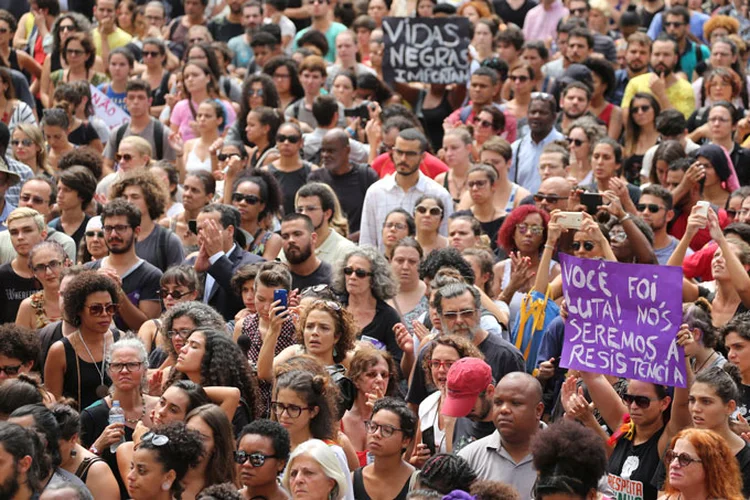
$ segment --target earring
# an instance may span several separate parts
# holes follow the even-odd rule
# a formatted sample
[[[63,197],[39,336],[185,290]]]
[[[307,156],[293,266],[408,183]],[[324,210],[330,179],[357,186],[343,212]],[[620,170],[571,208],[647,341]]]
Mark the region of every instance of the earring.
[[[70,457],[72,457],[72,458],[77,456],[77,451],[74,449],[73,448],[70,452]]]
[[[171,487],[172,483],[167,481],[165,481],[162,485],[162,490],[165,491],[169,491],[169,490]]]

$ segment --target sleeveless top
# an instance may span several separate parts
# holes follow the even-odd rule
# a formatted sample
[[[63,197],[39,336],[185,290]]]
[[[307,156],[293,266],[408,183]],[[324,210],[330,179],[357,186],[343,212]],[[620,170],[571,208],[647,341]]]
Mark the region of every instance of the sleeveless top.
[[[413,328],[412,321],[416,320],[429,310],[429,299],[425,296],[423,296],[415,307],[411,310],[404,313],[400,308],[395,296],[393,299],[394,308],[402,319],[403,324],[406,326],[408,331],[413,334]]]
[[[94,457],[87,457],[83,459],[83,460],[77,469],[75,474],[83,483],[87,483],[86,482],[90,467],[94,464],[98,462],[105,462],[101,457],[96,456]]]
[[[446,173],[443,184],[443,186],[448,193],[450,194],[449,183],[449,177],[448,173]],[[456,205],[460,203],[460,195],[458,199],[452,198],[453,201]]]
[[[262,237],[259,241],[253,240],[248,248],[248,252],[252,254],[257,255],[262,257],[265,251],[266,244],[273,234],[271,231],[266,230]]]
[[[161,80],[159,86],[151,90],[151,94],[152,100],[151,106],[159,106],[166,105],[165,97],[169,92],[168,81],[169,83],[170,73],[165,71]]]
[[[60,318],[48,318],[44,309],[45,302],[44,295],[44,291],[43,290],[33,294],[30,298],[31,305],[34,312],[34,329],[40,329],[52,322],[59,320]]]
[[[79,404],[79,408],[84,409],[91,405],[99,399],[96,393],[96,389],[102,383],[99,371],[105,368],[103,362],[93,363],[86,362],[78,357],[73,346],[68,337],[63,337],[62,341],[65,351],[66,369],[63,382],[63,396],[75,399]],[[105,369],[104,374],[104,384],[110,386],[112,381]],[[113,332],[113,342],[119,340],[119,332]]]
[[[358,500],[371,500],[365,488],[362,467],[354,471],[352,480],[353,482],[353,489],[354,497]],[[409,487],[411,476],[407,480],[399,493],[394,500],[405,500],[409,492]]]
[[[90,122],[83,122],[79,127],[69,133],[68,139],[71,144],[78,146],[86,146],[95,140],[100,139],[100,138],[96,130]]]
[[[202,171],[212,172],[212,165],[210,153],[205,160],[201,160],[193,150],[191,150],[187,157],[185,164],[185,170],[189,172]]]
[[[454,111],[448,98],[448,92],[445,92],[443,98],[436,108],[424,108],[424,101],[427,95],[427,91],[423,89],[419,92],[415,107],[415,114],[421,122],[424,128],[426,135],[436,152],[442,145],[444,134],[443,121]]]
[[[613,103],[608,103],[599,115],[598,118],[600,120],[608,127],[613,111],[615,107]]]

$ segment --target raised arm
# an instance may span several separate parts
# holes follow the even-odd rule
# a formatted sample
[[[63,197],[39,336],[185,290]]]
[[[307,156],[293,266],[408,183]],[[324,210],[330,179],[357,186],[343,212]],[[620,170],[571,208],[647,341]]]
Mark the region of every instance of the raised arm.
[[[615,430],[619,428],[623,421],[624,415],[628,413],[628,410],[615,390],[603,375],[586,372],[582,372],[581,375],[583,380],[586,384],[590,395],[593,402],[599,410],[600,414],[609,428]]]
[[[745,307],[750,307],[750,277],[747,270],[736,255],[724,235],[719,223],[717,214],[711,209],[708,210],[708,226],[712,237],[718,244],[726,264],[728,273],[731,277],[732,283]]]

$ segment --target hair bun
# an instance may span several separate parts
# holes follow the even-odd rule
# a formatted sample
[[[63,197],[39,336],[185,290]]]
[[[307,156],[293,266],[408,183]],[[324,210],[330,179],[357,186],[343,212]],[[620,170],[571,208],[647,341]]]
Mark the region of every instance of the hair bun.
[[[705,311],[710,314],[712,311],[712,306],[710,302],[704,297],[700,297],[694,302],[695,306],[699,307]]]
[[[735,365],[727,361],[722,367],[723,371],[734,381],[738,388],[742,388],[742,376],[739,368]]]
[[[327,385],[327,380],[324,376],[320,375],[316,375],[312,377],[311,384],[312,388],[316,393],[321,394],[325,393]]]

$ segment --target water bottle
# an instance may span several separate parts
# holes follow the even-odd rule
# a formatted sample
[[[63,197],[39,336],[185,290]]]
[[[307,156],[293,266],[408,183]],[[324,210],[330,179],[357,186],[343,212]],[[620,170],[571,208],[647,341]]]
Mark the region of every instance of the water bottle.
[[[118,423],[125,425],[126,420],[124,410],[120,407],[120,403],[118,400],[114,400],[111,408],[109,412],[109,418],[108,420],[109,424]],[[110,446],[110,450],[113,455],[115,453],[120,444],[124,442],[124,436],[122,436],[120,440]]]

